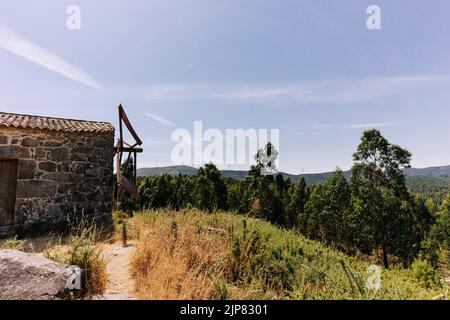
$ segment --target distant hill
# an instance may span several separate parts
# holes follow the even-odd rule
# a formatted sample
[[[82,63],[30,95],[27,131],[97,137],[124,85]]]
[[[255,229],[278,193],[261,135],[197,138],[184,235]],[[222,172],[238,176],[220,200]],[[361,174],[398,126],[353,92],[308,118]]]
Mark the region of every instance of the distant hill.
[[[166,173],[173,175],[182,174],[191,175],[195,175],[197,171],[196,168],[188,166],[167,166],[169,167],[164,167],[142,168],[138,169],[138,176],[159,176]],[[404,169],[404,171],[406,176],[439,178],[446,178],[450,179],[450,166],[443,166],[441,167],[415,168]],[[281,172],[285,178],[289,178],[294,182],[298,181],[303,176],[307,184],[321,184],[334,172],[315,173],[309,174],[297,175]],[[225,177],[231,178],[237,180],[243,180],[247,175],[249,171],[227,170],[223,170],[222,173]],[[348,179],[351,173],[349,169],[348,171],[344,171],[344,176]],[[428,179],[427,181],[429,182],[434,179]]]
[[[137,175],[140,176],[160,176],[164,174],[177,175],[180,173],[186,175],[195,175],[197,171],[197,169],[193,167],[187,166],[168,166],[166,167],[159,167],[143,168],[139,168],[137,171]]]
[[[164,167],[140,168],[138,170],[138,176],[159,176],[165,174],[178,175],[176,174],[195,175],[198,169],[188,166],[168,166]],[[304,174],[305,180],[307,184],[315,184],[322,183],[334,172],[329,172],[325,173],[309,174]],[[233,179],[238,180],[243,180],[248,175],[248,171],[242,170],[221,170],[223,176]],[[289,178],[295,182],[299,180],[302,175],[297,175],[281,172],[285,178]],[[344,173],[346,177],[350,177],[350,171],[347,171]]]
[[[415,168],[409,168],[404,170],[404,173],[409,176],[433,177],[450,178],[450,166],[442,166],[440,167],[431,167],[419,169]]]

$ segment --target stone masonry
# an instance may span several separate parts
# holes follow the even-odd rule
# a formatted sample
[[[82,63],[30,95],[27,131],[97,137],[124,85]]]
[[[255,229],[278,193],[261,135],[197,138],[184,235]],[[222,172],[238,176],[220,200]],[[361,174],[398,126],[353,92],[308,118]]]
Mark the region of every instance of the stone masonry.
[[[58,223],[74,216],[103,217],[111,215],[113,195],[113,164],[114,128],[100,132],[88,132],[78,131],[72,132],[30,128],[0,127],[0,159],[18,159],[17,185],[14,218],[14,225],[32,225],[36,223]]]

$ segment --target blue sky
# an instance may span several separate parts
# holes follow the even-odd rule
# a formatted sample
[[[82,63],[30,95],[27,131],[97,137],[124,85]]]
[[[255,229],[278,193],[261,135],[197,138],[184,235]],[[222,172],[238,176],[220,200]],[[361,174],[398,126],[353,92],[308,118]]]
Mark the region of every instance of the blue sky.
[[[0,6],[0,111],[108,121],[117,124],[117,104],[122,103],[143,141],[145,153],[141,156],[139,166],[171,165],[170,152],[175,143],[169,140],[174,127],[192,130],[194,120],[202,120],[205,128],[271,128],[280,129],[280,169],[292,173],[329,171],[338,166],[344,169],[350,168],[354,151],[363,130],[376,127],[391,141],[409,149],[413,154],[413,166],[450,165],[450,40],[447,35],[450,28],[450,4],[447,0],[419,1],[343,0],[339,1],[191,0],[123,1],[77,0],[73,1],[49,0],[36,1],[2,0]],[[366,9],[371,3],[380,6],[382,29],[370,31],[366,26]],[[68,30],[66,7],[73,3],[81,8],[81,30]]]

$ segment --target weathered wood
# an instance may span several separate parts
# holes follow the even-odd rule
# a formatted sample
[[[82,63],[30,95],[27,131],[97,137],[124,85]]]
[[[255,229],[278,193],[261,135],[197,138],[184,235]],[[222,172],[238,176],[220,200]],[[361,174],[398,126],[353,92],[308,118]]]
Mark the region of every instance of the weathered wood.
[[[121,120],[123,120],[123,122],[126,126],[133,137],[138,144],[138,145],[142,145],[142,142],[132,126],[122,106],[123,105],[119,105],[119,112]]]
[[[136,147],[142,145],[142,142],[132,126],[122,106],[123,105],[119,105],[119,139],[117,143],[114,148],[114,153],[117,158],[116,166],[117,168],[117,181],[115,193],[114,197],[118,200],[119,188],[122,187],[128,192],[137,198],[137,153],[142,153],[144,149]],[[129,180],[121,174],[121,169],[123,154],[124,152],[128,152],[128,156],[124,171],[126,171],[128,165],[132,155],[134,164],[133,169],[133,176],[129,178],[134,181]],[[129,131],[135,140],[135,143],[132,145],[128,143],[123,140],[123,127],[122,123],[124,123],[126,127]]]
[[[0,160],[0,226],[6,226],[14,224],[14,218],[16,195],[17,182],[18,164],[18,160]]]
[[[134,164],[134,183],[137,184],[137,152],[135,149],[134,154],[134,162],[133,160]]]
[[[119,175],[119,179],[118,181],[121,186],[128,192],[132,195],[136,197],[137,197],[137,186],[132,182],[128,180],[125,176],[121,175]]]
[[[116,153],[121,151],[124,152],[131,152],[142,153],[143,151],[143,149],[141,148],[126,148],[128,147],[121,148],[119,147],[115,147],[114,149]]]

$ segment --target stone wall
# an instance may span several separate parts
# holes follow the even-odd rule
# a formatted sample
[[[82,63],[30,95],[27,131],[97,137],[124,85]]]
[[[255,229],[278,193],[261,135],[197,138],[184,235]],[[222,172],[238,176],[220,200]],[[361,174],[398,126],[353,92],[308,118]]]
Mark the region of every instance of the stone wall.
[[[113,132],[105,134],[56,132],[44,130],[0,128],[0,159],[19,159],[18,166],[18,179],[16,197],[15,224],[24,226],[45,222],[57,223],[75,216],[100,217],[110,216],[112,209],[113,187],[113,158],[114,136]]]

